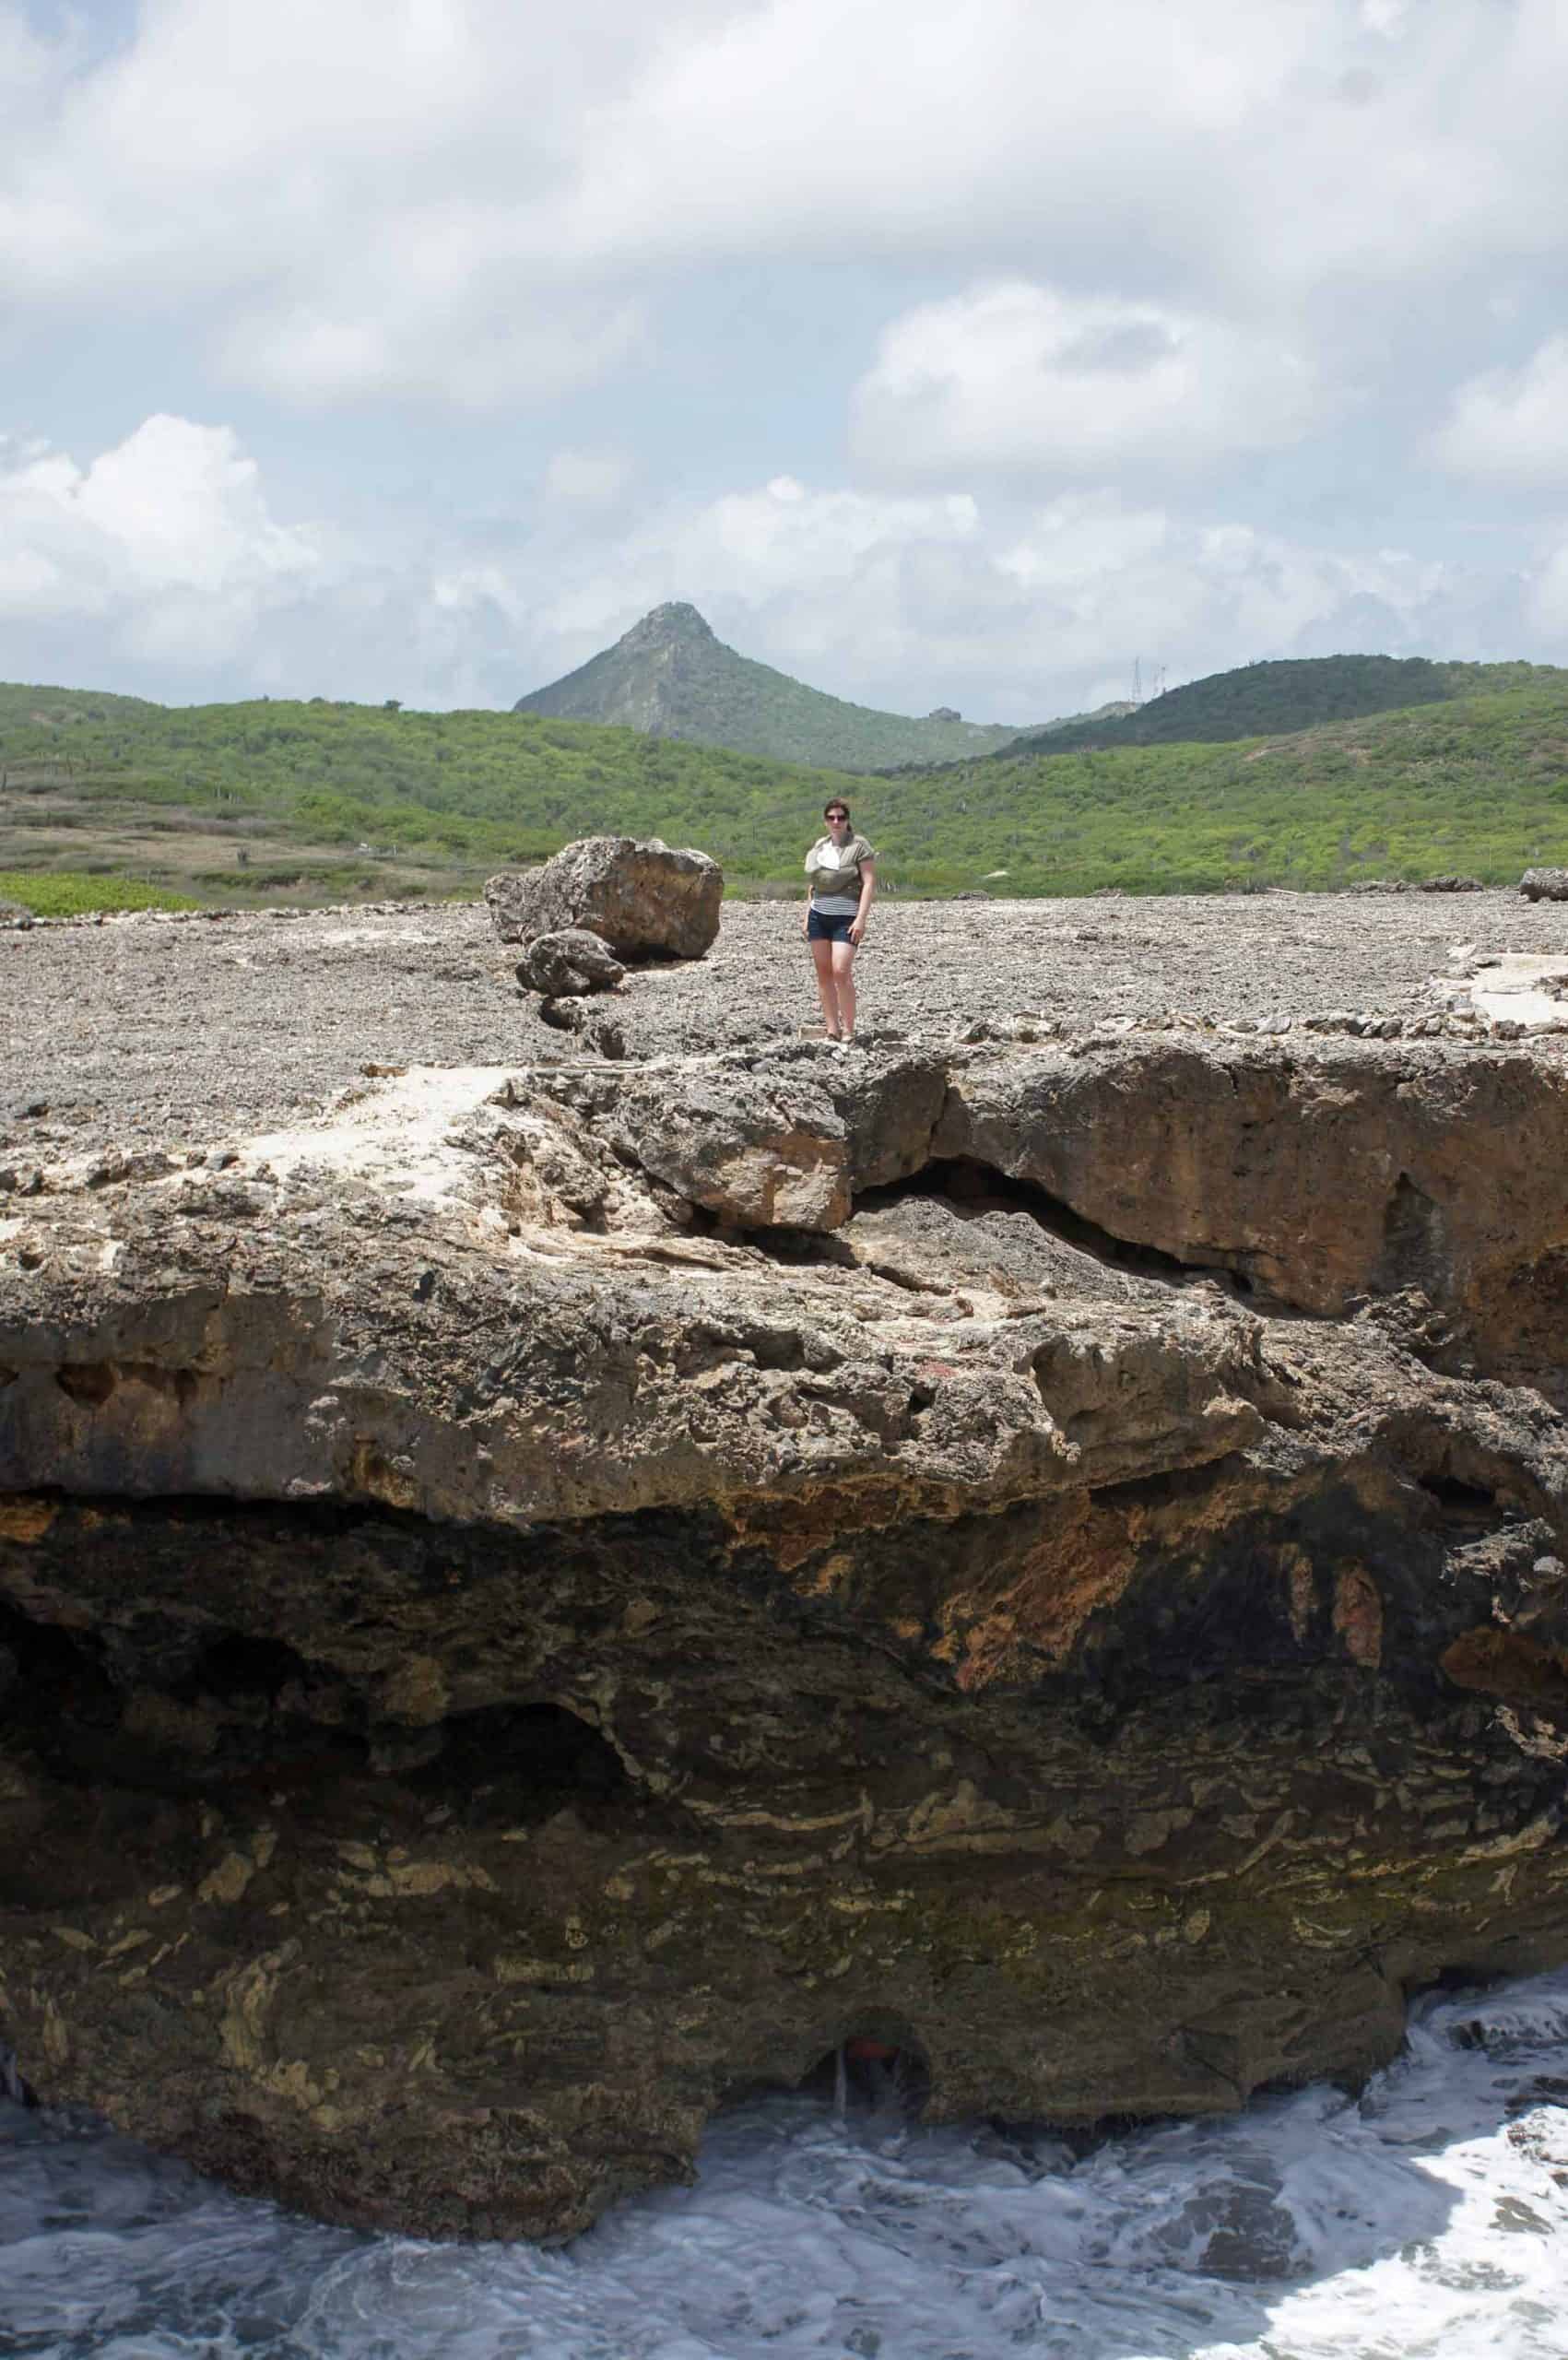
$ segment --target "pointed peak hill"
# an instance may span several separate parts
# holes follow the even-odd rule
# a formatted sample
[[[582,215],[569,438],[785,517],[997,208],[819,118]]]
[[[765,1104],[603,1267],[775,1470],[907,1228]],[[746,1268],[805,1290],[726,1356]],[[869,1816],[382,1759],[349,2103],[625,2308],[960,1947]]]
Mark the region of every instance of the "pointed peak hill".
[[[685,601],[668,601],[654,608],[623,636],[618,646],[624,650],[690,644],[720,645],[711,627],[694,605]]]
[[[965,723],[949,709],[923,720],[863,707],[824,693],[725,645],[692,604],[675,600],[654,608],[615,643],[564,678],[517,701],[516,713],[623,726],[654,736],[731,749],[814,767],[865,773],[906,764],[939,763],[997,751],[1025,733],[1022,726]]]

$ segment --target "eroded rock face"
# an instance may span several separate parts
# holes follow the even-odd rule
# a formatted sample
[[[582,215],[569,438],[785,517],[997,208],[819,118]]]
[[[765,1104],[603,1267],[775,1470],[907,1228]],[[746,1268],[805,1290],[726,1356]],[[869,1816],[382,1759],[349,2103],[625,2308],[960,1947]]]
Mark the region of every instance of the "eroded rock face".
[[[1539,867],[1526,871],[1520,884],[1520,893],[1528,901],[1568,901],[1568,869]]]
[[[628,962],[651,957],[701,958],[719,932],[724,878],[716,863],[700,851],[670,849],[658,840],[595,836],[568,846],[536,870],[501,872],[486,882],[485,895],[497,934],[503,942],[525,943],[567,930],[585,929],[602,939],[618,960]]]
[[[331,2217],[445,2234],[567,2235],[626,2189],[687,2175],[703,2122],[738,2087],[796,2081],[856,2032],[919,2054],[938,2119],[975,2110],[1060,2118],[1231,2107],[1262,2081],[1363,2071],[1397,2042],[1407,1988],[1450,1967],[1520,1969],[1568,1957],[1568,1637],[1562,1068],[1528,1050],[1329,1042],[1299,1051],[1155,1040],[1012,1050],[782,1048],[631,1069],[480,1068],[387,1079],[320,1124],[241,1144],[220,1169],[155,1158],[49,1170],[0,1220],[0,1646],[13,1669],[0,1769],[0,2024],[29,2078],[229,2177]]]
[[[974,1065],[957,1077],[933,1148],[936,1155],[973,1159],[1037,1186],[1119,1242],[1238,1276],[1265,1301],[1326,1318],[1403,1294],[1420,1296],[1433,1316],[1428,1341],[1445,1336],[1448,1364],[1525,1377],[1562,1399],[1562,1337],[1568,1332],[1568,1078],[1561,1067],[1497,1055],[1456,1055],[1410,1044],[1399,1057],[1371,1056],[1359,1044],[1326,1044],[1312,1055],[1176,1042],[1094,1056],[1075,1056],[1070,1045]]]

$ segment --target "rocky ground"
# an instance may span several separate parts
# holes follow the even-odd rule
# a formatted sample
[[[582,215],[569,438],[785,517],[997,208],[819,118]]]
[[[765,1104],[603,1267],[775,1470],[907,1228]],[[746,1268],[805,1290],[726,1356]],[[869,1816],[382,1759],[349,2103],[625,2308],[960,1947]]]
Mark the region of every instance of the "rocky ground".
[[[540,1019],[540,999],[523,992],[480,905],[435,909],[275,913],[176,920],[152,915],[0,934],[0,1161],[18,1151],[43,1159],[111,1138],[127,1145],[180,1139],[206,1144],[322,1102],[375,1064],[494,1064],[580,1053]],[[1568,954],[1568,904],[1527,904],[1509,892],[1452,895],[1263,896],[879,904],[858,969],[865,1029],[950,1038],[978,1022],[1002,1026],[1031,1014],[1075,1027],[1175,1010],[1223,1021],[1267,1025],[1338,1014],[1417,1021],[1433,1009],[1432,978],[1457,971],[1463,951]],[[701,962],[635,972],[612,1006],[628,1056],[682,1054],[778,1039],[810,1022],[815,1002],[796,904],[728,903],[715,949]]]
[[[811,1001],[796,909],[733,907],[713,954],[568,1009],[619,1031],[612,1057],[543,1020],[477,910],[130,923],[0,936],[6,1040],[0,1207],[0,2024],[29,2081],[231,2178],[329,2217],[445,2235],[570,2235],[623,2191],[686,2176],[705,2121],[745,2087],[831,2082],[841,2043],[872,2042],[938,2119],[975,2111],[1068,2122],[1231,2107],[1258,2083],[1362,2072],[1397,2047],[1409,1993],[1447,1970],[1520,1971],[1568,1957],[1568,1035],[1467,1009],[1489,958],[1568,952],[1568,911],[1493,895],[1302,900],[883,906],[862,970],[869,1037],[851,1054],[798,1037]]]

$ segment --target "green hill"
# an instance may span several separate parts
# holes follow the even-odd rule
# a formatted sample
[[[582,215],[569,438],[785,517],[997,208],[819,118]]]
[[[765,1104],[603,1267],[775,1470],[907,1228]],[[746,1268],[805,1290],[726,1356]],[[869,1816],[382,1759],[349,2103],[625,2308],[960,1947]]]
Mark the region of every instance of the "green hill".
[[[1527,865],[1568,863],[1568,671],[1519,667],[1520,685],[1267,738],[1047,751],[1036,742],[977,764],[898,781],[900,844],[914,865],[955,840],[954,811],[983,843],[995,892],[1198,891],[1276,885],[1327,891],[1377,879],[1416,879],[1442,870],[1512,885]]]
[[[902,765],[938,763],[998,749],[1023,734],[1019,727],[967,723],[947,707],[922,720],[866,708],[819,691],[720,643],[695,607],[679,601],[656,607],[617,643],[566,677],[517,701],[516,713],[624,726],[654,737],[735,749],[796,763],[864,773]]]
[[[1519,667],[1516,685],[1266,739],[1043,751],[1037,746],[890,779],[851,778],[618,728],[497,713],[422,714],[340,704],[267,702],[176,709],[85,692],[0,686],[0,899],[49,891],[54,908],[113,902],[124,883],[226,903],[471,892],[494,867],[539,858],[587,832],[625,832],[703,846],[721,860],[733,889],[801,891],[801,860],[829,792],[844,792],[881,856],[884,884],[899,893],[1210,891],[1280,883],[1312,890],[1454,869],[1510,884],[1531,863],[1568,864],[1568,673]]]
[[[1114,716],[1088,715],[1022,735],[1016,744],[1037,747],[1048,734],[1053,750],[1184,742],[1215,744],[1261,735],[1276,735],[1487,691],[1568,678],[1555,668],[1517,663],[1485,665],[1373,655],[1339,655],[1324,658],[1258,662],[1185,684]]]

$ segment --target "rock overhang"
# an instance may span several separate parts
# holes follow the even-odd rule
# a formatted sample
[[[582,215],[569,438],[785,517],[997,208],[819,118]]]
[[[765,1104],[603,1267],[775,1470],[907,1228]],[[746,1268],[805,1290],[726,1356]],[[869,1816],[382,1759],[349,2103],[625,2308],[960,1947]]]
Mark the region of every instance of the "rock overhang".
[[[1458,1956],[1525,1964],[1566,1941],[1552,1797],[1568,1668],[1550,1605],[1566,1524],[1558,1282],[1562,1074],[1527,1051],[1335,1042],[1308,1048],[1118,1040],[1017,1049],[898,1044],[851,1059],[805,1046],[631,1068],[540,1067],[384,1077],[324,1124],[238,1144],[222,1169],[54,1173],[6,1225],[0,1356],[0,1592],[69,1735],[70,1758],[12,1754],[6,1810],[56,1843],[85,1777],[130,1832],[128,1860],[70,1847],[9,1921],[5,2018],[34,2074],[223,2169],[342,2217],[553,2234],[680,2164],[725,2087],[803,2073],[848,2026],[892,2011],[928,2056],[933,2104],[1062,2115],[1230,2104],[1256,2080],[1368,2062],[1397,2036],[1400,1985]],[[615,1794],[514,1771],[507,1822],[465,1793],[467,1716],[565,1714],[622,1765]],[[170,2096],[141,2095],[115,2031],[144,2000],[178,2015]],[[323,2044],[302,2011],[335,1975],[374,2036]],[[798,1219],[801,1139],[836,1175]],[[1535,1324],[1505,1333],[1485,1290],[1535,1302]],[[395,1965],[374,1988],[353,1963],[371,1936]],[[1515,1139],[1490,1174],[1465,1142]],[[1149,1131],[1129,1200],[1138,1103]]]

